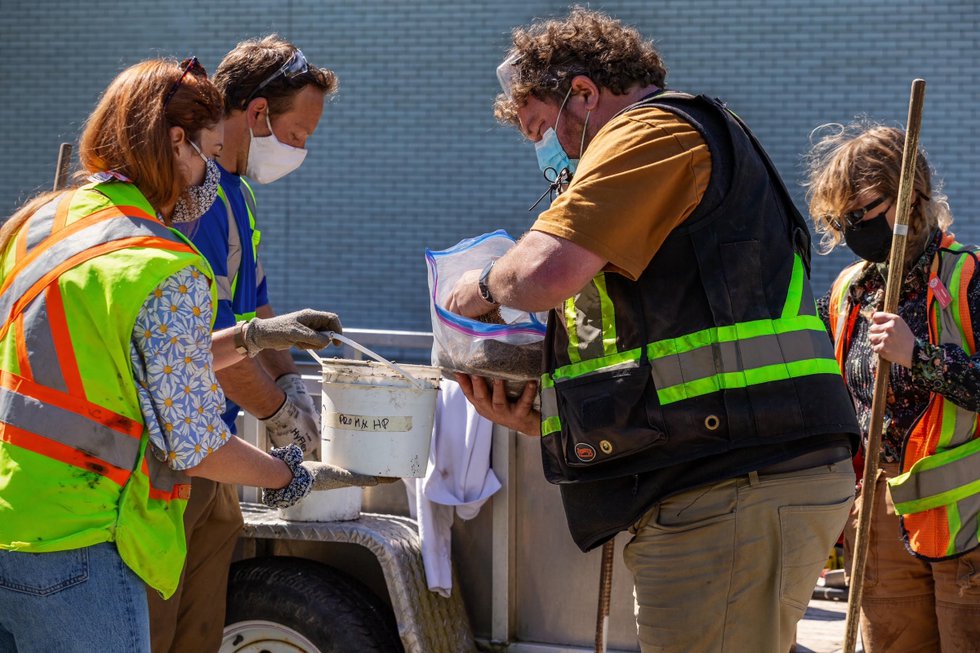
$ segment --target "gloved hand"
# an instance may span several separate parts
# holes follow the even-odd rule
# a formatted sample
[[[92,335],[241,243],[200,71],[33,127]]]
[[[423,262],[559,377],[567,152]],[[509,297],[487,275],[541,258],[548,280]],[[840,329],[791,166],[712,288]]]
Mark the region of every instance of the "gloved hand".
[[[243,335],[244,343],[249,356],[253,357],[264,349],[284,350],[294,346],[309,349],[318,349],[331,345],[331,339],[326,336],[325,332],[342,333],[342,326],[339,317],[333,313],[307,309],[269,318],[254,318],[245,323]]]
[[[313,403],[313,399],[306,390],[306,386],[300,374],[282,374],[276,381],[276,385],[286,394],[286,400],[292,403],[299,412],[299,419],[293,424],[299,431],[299,438],[293,435],[293,442],[303,450],[306,460],[320,460],[320,416],[316,411],[316,407]],[[279,447],[289,443],[275,442]],[[266,424],[266,430],[270,426]]]
[[[313,478],[312,490],[327,490],[353,486],[368,487],[393,482],[400,479],[359,474],[327,463],[311,461],[307,461],[302,464],[311,474]]]
[[[272,449],[269,454],[284,461],[293,474],[293,479],[286,487],[278,489],[263,488],[262,493],[262,502],[270,508],[288,508],[302,499],[312,490],[313,478],[309,470],[303,466],[302,451],[296,445],[290,445],[286,447]]]
[[[282,405],[274,414],[262,420],[265,426],[267,434],[272,444],[278,447],[287,447],[294,444],[309,458],[313,458],[313,453],[319,451],[320,436],[319,421],[315,412],[303,410],[287,393]]]
[[[308,393],[304,382],[299,374],[295,373],[287,373],[278,377],[275,381],[276,385],[286,394],[301,411],[310,412],[316,417],[317,413],[313,399]]]

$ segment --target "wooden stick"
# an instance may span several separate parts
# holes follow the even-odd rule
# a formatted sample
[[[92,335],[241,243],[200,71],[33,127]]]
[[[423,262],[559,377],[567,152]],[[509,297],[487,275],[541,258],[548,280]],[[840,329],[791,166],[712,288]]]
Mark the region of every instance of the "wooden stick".
[[[66,186],[68,177],[72,150],[72,143],[61,143],[59,150],[59,154],[56,166],[56,170],[53,188],[54,191],[62,190]]]
[[[603,545],[600,574],[599,599],[597,613],[595,648],[595,653],[605,653],[608,630],[608,622],[610,610],[611,591],[615,546],[615,539],[611,539]]]
[[[865,459],[861,493],[862,499],[859,511],[850,581],[844,653],[854,653],[856,645],[865,567],[867,556],[881,443],[883,422],[890,374],[890,363],[879,356]],[[913,190],[925,85],[925,80],[916,79],[912,83],[893,236],[890,254],[883,311],[896,314],[904,273],[905,249]]]

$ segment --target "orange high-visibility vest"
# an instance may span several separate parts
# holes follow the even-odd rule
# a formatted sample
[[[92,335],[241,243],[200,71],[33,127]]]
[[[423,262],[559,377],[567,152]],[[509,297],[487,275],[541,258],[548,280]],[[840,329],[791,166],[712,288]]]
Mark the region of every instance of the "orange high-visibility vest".
[[[933,393],[926,409],[909,430],[903,450],[901,465],[902,474],[888,481],[889,487],[907,546],[915,556],[934,561],[957,557],[980,546],[980,425],[977,414],[954,404],[939,394]],[[926,301],[929,325],[929,341],[933,344],[955,344],[972,356],[976,350],[967,293],[976,265],[975,250],[955,242],[951,234],[943,234],[941,249],[932,260]],[[835,355],[843,371],[859,309],[850,302],[849,287],[864,264],[860,262],[843,270],[831,289],[830,324],[835,343]],[[950,302],[944,308],[935,291],[940,285],[948,290]]]

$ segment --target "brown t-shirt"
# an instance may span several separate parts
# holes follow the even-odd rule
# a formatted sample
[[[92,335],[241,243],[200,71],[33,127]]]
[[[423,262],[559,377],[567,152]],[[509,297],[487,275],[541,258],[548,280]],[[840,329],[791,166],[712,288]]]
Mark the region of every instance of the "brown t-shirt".
[[[685,220],[699,204],[707,188],[711,174],[711,157],[705,141],[692,125],[669,111],[652,107],[642,107],[615,117],[600,129],[583,154],[571,184],[536,221],[531,229],[571,241],[607,260],[607,269],[621,273],[632,281],[638,279],[670,232]]]

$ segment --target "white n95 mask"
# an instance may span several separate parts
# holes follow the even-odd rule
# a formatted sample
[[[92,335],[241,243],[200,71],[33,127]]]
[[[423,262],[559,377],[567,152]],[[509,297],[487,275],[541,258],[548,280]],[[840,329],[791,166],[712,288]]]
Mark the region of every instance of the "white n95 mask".
[[[250,127],[249,130],[251,139],[245,175],[259,184],[267,184],[277,180],[295,170],[301,165],[307,154],[307,149],[290,146],[279,141],[272,130],[271,122],[266,112],[266,120],[271,135],[255,137]]]

